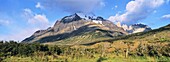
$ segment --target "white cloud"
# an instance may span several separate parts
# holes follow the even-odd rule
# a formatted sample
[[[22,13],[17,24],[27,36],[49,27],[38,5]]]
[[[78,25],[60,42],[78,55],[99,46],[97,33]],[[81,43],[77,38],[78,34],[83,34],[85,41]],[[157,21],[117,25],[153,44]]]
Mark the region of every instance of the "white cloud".
[[[48,28],[49,26],[49,21],[47,17],[45,16],[47,15],[42,14],[38,14],[34,13],[29,9],[24,9],[24,13],[23,14],[26,19],[28,23],[38,28],[45,29],[43,28]]]
[[[2,35],[0,35],[0,40],[7,40],[5,41],[13,40],[20,41],[25,39],[23,38],[25,38],[32,35],[37,29],[38,31],[38,28],[24,28],[24,29],[16,31],[18,33],[13,33]]]
[[[44,0],[44,2],[42,4],[44,8],[46,8],[54,10],[60,9],[67,12],[74,13],[78,13],[76,12],[81,13],[90,13],[94,11],[99,9],[100,8],[101,8],[105,6],[105,2],[104,4],[103,0]]]
[[[50,25],[50,24],[47,17],[45,16],[47,15],[42,14],[38,14],[34,13],[31,9],[25,8],[27,9],[23,9],[23,14],[21,15],[25,17],[24,18],[26,21],[26,23],[21,23],[24,24],[29,24],[24,26],[27,26],[25,27],[24,28],[17,25],[12,26],[9,26],[8,29],[10,30],[12,31],[10,31],[6,34],[1,34],[0,36],[0,40],[16,40],[21,41],[25,38],[31,36],[34,32],[38,30],[47,29]],[[10,22],[8,20],[4,21],[5,20],[0,20],[0,25],[1,23],[4,24],[9,24]],[[15,28],[13,27],[15,26]]]
[[[36,2],[38,3],[34,6],[37,8],[43,9],[43,7],[40,2]]]
[[[24,16],[24,18],[26,21],[27,22],[22,24],[29,24],[25,26],[27,27],[22,28],[24,27],[20,27],[17,25],[18,26],[15,25],[16,28],[15,28],[11,26],[9,26],[9,29],[12,30],[8,32],[10,33],[5,34],[1,34],[0,36],[0,40],[16,40],[21,41],[25,38],[30,36],[36,31],[42,29],[40,30],[45,29],[47,29],[50,25],[50,24],[47,17],[45,16],[47,15],[41,14],[37,14],[32,11],[33,10],[26,8],[28,9],[24,9],[23,12],[22,16]],[[7,24],[11,23],[7,20],[0,20],[0,25],[2,23],[3,24]]]
[[[0,20],[0,26],[9,25],[10,23],[10,21],[8,20]]]
[[[33,10],[26,8],[28,9],[24,9],[23,12],[22,16],[24,16],[25,21],[26,19],[26,24],[29,24],[24,26],[26,27],[24,27],[24,28],[16,26],[16,28],[15,28],[11,26],[10,25],[8,29],[12,30],[11,31],[10,30],[8,34],[4,34],[0,33],[0,40],[16,40],[21,41],[25,38],[31,36],[34,32],[38,30],[47,29],[50,25],[50,24],[47,17],[43,14],[37,14],[32,11]],[[2,20],[0,20],[0,25],[1,23],[4,24],[9,24],[10,22],[9,23],[6,19],[6,21]]]
[[[115,4],[115,8],[118,8],[117,4],[116,6]]]
[[[170,14],[166,14],[168,15],[164,15],[160,18],[162,19],[165,20],[170,20]]]
[[[157,10],[154,10],[153,13],[157,13]]]
[[[33,17],[34,15],[35,14],[31,11],[32,10],[27,8],[23,10],[23,14],[22,15],[26,20]]]
[[[32,13],[31,9],[26,8],[26,9],[23,10],[28,13]]]
[[[153,13],[154,10],[164,3],[164,0],[133,0],[135,1],[130,1],[126,6],[126,12],[120,15],[121,14],[116,14],[116,16],[111,16],[111,18],[110,16],[108,20],[110,20],[114,22],[119,22],[127,24],[130,24],[135,23],[146,18],[152,13]]]
[[[28,22],[32,24],[41,23],[47,23],[48,25],[49,22],[45,15],[36,14],[34,17],[29,19]]]
[[[118,8],[118,6],[116,4],[112,9],[114,10]]]
[[[34,26],[42,29],[45,29],[49,27],[49,22],[45,15],[41,15],[40,14],[36,15],[28,20],[28,23],[36,25]]]

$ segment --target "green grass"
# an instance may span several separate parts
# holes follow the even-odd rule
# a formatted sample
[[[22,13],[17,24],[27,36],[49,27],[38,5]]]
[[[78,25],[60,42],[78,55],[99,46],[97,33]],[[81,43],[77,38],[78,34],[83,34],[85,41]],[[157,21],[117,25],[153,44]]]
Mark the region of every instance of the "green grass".
[[[111,56],[103,57],[90,58],[83,56],[85,57],[71,58],[72,57],[64,58],[66,57],[60,58],[55,58],[51,56],[37,57],[32,56],[34,57],[17,57],[11,56],[10,58],[6,58],[6,59],[2,61],[9,62],[48,62],[46,61],[50,62],[48,61],[53,62],[68,62],[66,61],[71,62],[101,62],[99,61],[104,62],[156,62],[161,61],[166,62],[170,61],[170,57],[163,57],[165,56],[161,57],[152,57],[148,56],[144,57],[136,56],[137,57],[131,56],[130,56],[127,58],[116,56],[118,57],[113,57],[110,55]]]

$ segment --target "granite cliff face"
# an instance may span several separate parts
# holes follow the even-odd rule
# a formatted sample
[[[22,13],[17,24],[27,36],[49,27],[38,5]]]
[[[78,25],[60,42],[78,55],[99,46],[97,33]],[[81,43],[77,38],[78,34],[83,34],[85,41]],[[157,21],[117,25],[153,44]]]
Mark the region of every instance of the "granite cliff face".
[[[135,24],[129,25],[129,26],[125,24],[121,25],[121,23],[119,21],[116,25],[119,27],[121,27],[127,32],[130,34],[141,32],[144,32],[152,30],[150,27],[144,24],[138,23],[140,24]]]
[[[86,16],[82,17],[82,14],[80,17],[80,15],[75,13],[75,14],[68,16],[63,17],[61,20],[57,20],[53,27],[51,27],[45,30],[40,30],[36,31],[33,35],[27,38],[22,41],[24,43],[30,43],[34,42],[47,43],[62,43],[62,40],[71,39],[71,38],[73,39],[74,37],[74,41],[69,40],[65,43],[70,42],[72,42],[73,45],[73,43],[76,44],[82,44],[87,43],[101,41],[99,40],[95,40],[97,39],[106,38],[103,40],[109,39],[107,38],[112,38],[116,36],[119,36],[128,34],[127,32],[122,29],[123,28],[118,27],[110,21],[103,19],[105,18],[99,17],[94,17]],[[74,43],[77,41],[79,41],[78,43]],[[78,39],[80,40],[75,40]]]
[[[142,24],[134,24],[130,26],[130,33],[133,33],[144,32],[152,30],[149,26]]]

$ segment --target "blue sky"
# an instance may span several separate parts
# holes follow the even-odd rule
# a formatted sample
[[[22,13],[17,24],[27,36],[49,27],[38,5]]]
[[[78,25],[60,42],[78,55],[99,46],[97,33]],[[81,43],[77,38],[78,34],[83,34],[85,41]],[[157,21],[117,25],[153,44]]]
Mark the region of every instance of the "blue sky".
[[[0,0],[0,40],[16,40],[20,41],[27,37],[31,36],[36,30],[42,29],[46,29],[49,27],[53,26],[54,23],[58,20],[65,16],[78,12],[84,13],[85,14],[89,14],[93,13],[97,16],[101,16],[113,22],[113,23],[120,22],[123,24],[129,24],[127,25],[138,23],[143,23],[150,26],[153,29],[170,24],[170,0]]]

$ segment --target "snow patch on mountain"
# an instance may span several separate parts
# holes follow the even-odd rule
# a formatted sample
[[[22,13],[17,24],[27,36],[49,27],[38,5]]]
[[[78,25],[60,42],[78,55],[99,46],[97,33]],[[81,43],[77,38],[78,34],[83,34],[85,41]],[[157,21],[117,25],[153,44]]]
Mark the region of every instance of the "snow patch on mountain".
[[[143,32],[144,32],[152,30],[150,27],[144,24],[139,23],[137,24],[129,25],[129,26],[125,24],[121,25],[121,24],[122,23],[118,22],[115,24],[119,27],[121,27],[130,34],[134,33]]]
[[[88,15],[81,13],[76,13],[74,14],[69,16],[65,16],[65,17],[61,19],[61,22],[65,23],[69,23],[69,22],[82,20],[85,21],[90,21],[98,24],[102,24],[102,21],[107,21],[105,19],[99,16],[98,17],[92,14],[88,14]]]
[[[96,20],[92,20],[93,22],[98,24],[102,24],[102,21]]]

